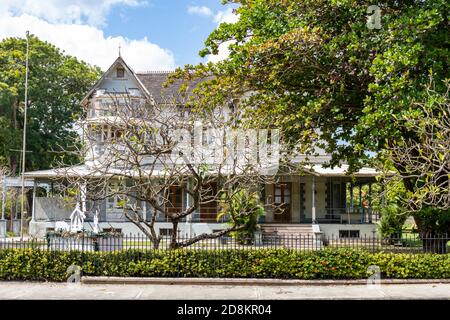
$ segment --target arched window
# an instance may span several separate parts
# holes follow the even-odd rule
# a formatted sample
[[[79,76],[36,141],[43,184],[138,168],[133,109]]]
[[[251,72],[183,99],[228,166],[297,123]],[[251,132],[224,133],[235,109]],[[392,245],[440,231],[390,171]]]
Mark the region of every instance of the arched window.
[[[122,67],[118,67],[116,70],[116,77],[118,78],[122,78],[124,77],[125,69]]]

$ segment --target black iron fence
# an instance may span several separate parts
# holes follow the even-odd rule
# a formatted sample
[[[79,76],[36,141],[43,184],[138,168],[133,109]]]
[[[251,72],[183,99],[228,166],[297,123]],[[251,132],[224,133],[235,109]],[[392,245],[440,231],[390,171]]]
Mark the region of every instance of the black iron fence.
[[[176,247],[186,250],[242,250],[283,249],[301,251],[323,250],[329,248],[349,248],[357,250],[365,250],[371,252],[418,253],[428,252],[443,253],[449,252],[450,236],[446,235],[421,236],[414,233],[405,234],[386,238],[375,236],[364,236],[356,237],[337,235],[328,236],[321,234],[288,235],[258,234],[250,238],[237,238],[226,236],[213,239],[203,239],[187,246],[185,245],[193,238],[189,237],[178,236],[175,246],[170,235],[163,237],[157,244],[143,235],[123,234],[107,236],[96,236],[80,233],[75,235],[61,236],[52,235],[42,239],[0,238],[0,249],[27,248],[46,250],[78,251],[89,252],[113,252],[125,250],[154,250],[158,249],[170,250]]]

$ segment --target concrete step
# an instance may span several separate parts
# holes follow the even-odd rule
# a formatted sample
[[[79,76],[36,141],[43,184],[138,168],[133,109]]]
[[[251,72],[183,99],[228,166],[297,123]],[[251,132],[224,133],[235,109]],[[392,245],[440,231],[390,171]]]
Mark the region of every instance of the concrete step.
[[[263,229],[268,230],[286,230],[299,231],[306,230],[304,231],[312,230],[312,227],[306,228],[300,228],[284,227],[263,227]]]
[[[263,234],[269,235],[273,234],[274,235],[287,236],[285,237],[292,236],[308,236],[314,234],[313,230],[312,225],[302,224],[297,225],[287,224],[262,224],[261,229]]]
[[[312,224],[262,224],[261,229],[263,237],[263,242],[265,245],[270,247],[272,244],[276,246],[282,246],[289,249],[304,250],[314,250],[321,249],[323,245],[322,241],[315,236]]]
[[[267,229],[271,229],[288,230],[311,230],[312,228],[312,226],[302,226],[298,227],[292,226],[268,226],[260,225],[264,228]]]
[[[313,235],[315,234],[311,231],[305,230],[264,230],[263,229],[262,234],[273,234],[289,236],[296,236],[300,237],[301,236],[306,236]]]
[[[311,224],[305,225],[301,224],[297,225],[293,225],[281,224],[280,225],[276,224],[261,224],[262,227],[273,228],[281,228],[298,229],[311,229],[312,227],[312,225]]]

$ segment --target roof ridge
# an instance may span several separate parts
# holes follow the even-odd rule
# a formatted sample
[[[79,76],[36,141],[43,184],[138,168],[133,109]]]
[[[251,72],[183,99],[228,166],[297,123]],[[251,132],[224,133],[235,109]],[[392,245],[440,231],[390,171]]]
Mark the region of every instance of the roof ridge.
[[[141,71],[135,73],[137,74],[165,74],[174,73],[175,71],[173,70],[171,71]]]

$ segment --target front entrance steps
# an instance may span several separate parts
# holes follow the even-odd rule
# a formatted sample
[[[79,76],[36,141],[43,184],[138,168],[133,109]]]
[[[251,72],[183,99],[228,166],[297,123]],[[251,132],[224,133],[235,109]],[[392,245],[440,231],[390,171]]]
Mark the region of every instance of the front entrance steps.
[[[314,235],[313,227],[312,224],[269,224],[263,223],[265,224],[260,224],[262,233],[269,235],[275,235],[298,236]]]
[[[277,246],[281,245],[293,249],[309,249],[313,250],[323,248],[322,235],[319,231],[318,233],[317,224],[314,228],[312,224],[265,224],[260,224],[261,228],[262,241],[265,245],[276,244]]]

